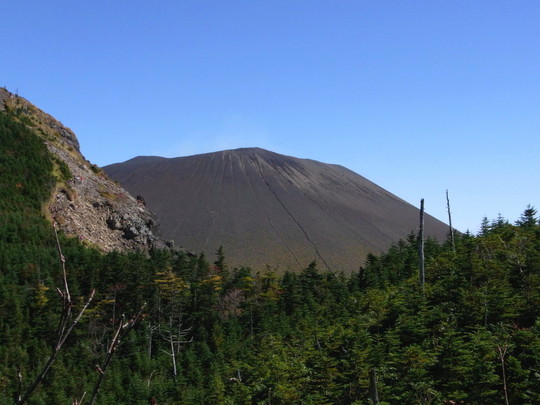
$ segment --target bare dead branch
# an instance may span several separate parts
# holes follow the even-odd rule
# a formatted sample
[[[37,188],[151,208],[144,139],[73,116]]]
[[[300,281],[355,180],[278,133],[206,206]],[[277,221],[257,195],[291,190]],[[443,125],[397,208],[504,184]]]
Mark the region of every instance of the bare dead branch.
[[[68,301],[71,302],[71,300],[68,283],[67,278],[66,266],[65,265],[66,261],[64,256],[63,256],[59,239],[56,227],[56,224],[53,224],[53,227],[55,234],[57,244],[57,248],[60,258],[62,265],[63,274],[64,288],[65,293],[67,296]]]
[[[82,405],[84,399],[86,395],[86,392],[84,392],[80,400],[76,398],[73,399],[72,404],[73,405]]]
[[[94,387],[89,405],[94,405],[101,385],[105,377],[107,369],[114,353],[121,340],[126,336],[141,318],[146,304],[144,304],[136,315],[132,317],[129,321],[125,322],[125,316],[123,315],[116,329],[111,342],[107,350],[107,355],[102,366],[97,365],[96,368],[99,373],[99,376]]]
[[[66,260],[62,253],[60,243],[57,232],[56,227],[53,228],[56,236],[57,247],[62,265],[64,287],[63,291],[58,288],[56,289],[63,301],[62,311],[57,331],[56,342],[52,347],[50,356],[48,360],[41,371],[23,395],[19,393],[17,401],[17,405],[24,404],[42,381],[52,365],[66,340],[92,301],[96,290],[92,290],[91,294],[75,319],[71,320],[73,307],[68,285],[66,268],[65,264]],[[19,379],[20,385],[22,388],[22,375],[19,370]]]

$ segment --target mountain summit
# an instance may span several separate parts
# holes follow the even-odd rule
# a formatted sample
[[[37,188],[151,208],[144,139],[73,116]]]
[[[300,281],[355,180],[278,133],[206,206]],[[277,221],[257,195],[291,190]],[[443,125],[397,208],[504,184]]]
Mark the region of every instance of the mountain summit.
[[[105,172],[133,194],[144,196],[148,207],[157,215],[163,236],[174,240],[191,251],[213,252],[222,245],[230,265],[263,268],[267,265],[283,270],[287,269],[296,270],[304,268],[314,259],[322,269],[351,272],[363,264],[369,252],[378,253],[418,228],[420,210],[359,175],[341,166],[287,156],[257,148],[244,148],[186,157],[170,158],[144,156],[104,167]],[[426,234],[444,241],[448,226],[427,214],[425,220]]]

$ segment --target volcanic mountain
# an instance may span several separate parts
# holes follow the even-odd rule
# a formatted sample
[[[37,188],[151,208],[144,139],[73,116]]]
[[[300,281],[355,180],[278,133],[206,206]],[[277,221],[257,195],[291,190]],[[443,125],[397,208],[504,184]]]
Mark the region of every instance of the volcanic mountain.
[[[185,157],[169,158],[145,156],[104,167],[106,173],[134,195],[142,195],[148,207],[158,218],[163,236],[194,252],[213,253],[222,245],[230,266],[249,266],[255,269],[264,269],[267,265],[280,271],[287,269],[296,270],[303,269],[314,259],[321,269],[350,272],[363,264],[368,253],[379,253],[418,228],[420,210],[359,175],[341,166],[287,156],[256,148],[244,148]],[[448,230],[447,225],[426,214],[425,219],[426,234],[443,241]]]

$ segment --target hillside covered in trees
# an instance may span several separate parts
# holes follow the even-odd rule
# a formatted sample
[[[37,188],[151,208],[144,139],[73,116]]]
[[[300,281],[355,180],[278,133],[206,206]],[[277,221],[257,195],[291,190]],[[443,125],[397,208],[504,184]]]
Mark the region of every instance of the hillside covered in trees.
[[[248,268],[227,266],[227,252],[219,249],[218,260],[211,264],[201,255],[157,249],[147,253],[102,253],[60,233],[60,257],[54,231],[42,210],[62,172],[33,129],[6,112],[0,112],[0,404],[20,403],[58,345],[57,327],[67,311],[62,263],[66,265],[72,312],[77,315],[95,290],[93,299],[67,338],[49,370],[25,403],[37,404],[85,404],[94,399],[97,404],[346,404],[536,404],[540,401],[540,229],[534,208],[528,207],[514,225],[503,218],[485,220],[479,235],[456,235],[455,244],[426,241],[426,285],[419,287],[416,234],[396,244],[382,255],[372,255],[351,274],[322,272],[314,262],[298,273],[255,272]],[[118,330],[123,339],[113,340]]]

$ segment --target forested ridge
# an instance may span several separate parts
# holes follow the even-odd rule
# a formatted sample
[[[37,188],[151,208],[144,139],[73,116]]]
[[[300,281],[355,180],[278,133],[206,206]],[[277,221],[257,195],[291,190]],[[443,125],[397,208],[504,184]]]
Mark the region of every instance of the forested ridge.
[[[370,377],[374,372],[380,404],[540,404],[540,229],[535,209],[529,206],[514,224],[501,217],[491,221],[484,220],[480,234],[456,234],[455,243],[426,240],[425,255],[426,282],[422,289],[418,281],[418,240],[413,234],[378,256],[373,255],[352,274],[322,272],[314,262],[298,273],[227,267],[226,251],[218,249],[216,262],[209,262],[203,254],[156,250],[145,253],[101,253],[78,240],[59,236],[75,313],[95,290],[94,299],[68,337],[52,367],[26,404],[60,404],[87,403],[98,379],[103,377],[96,404],[277,404],[372,404],[375,398]],[[0,404],[13,404],[26,391],[51,355],[62,310],[63,273],[54,230],[42,212],[55,183],[66,175],[31,128],[9,113],[0,113]],[[132,318],[143,309],[133,329],[122,337],[106,371],[102,368],[118,325]]]

